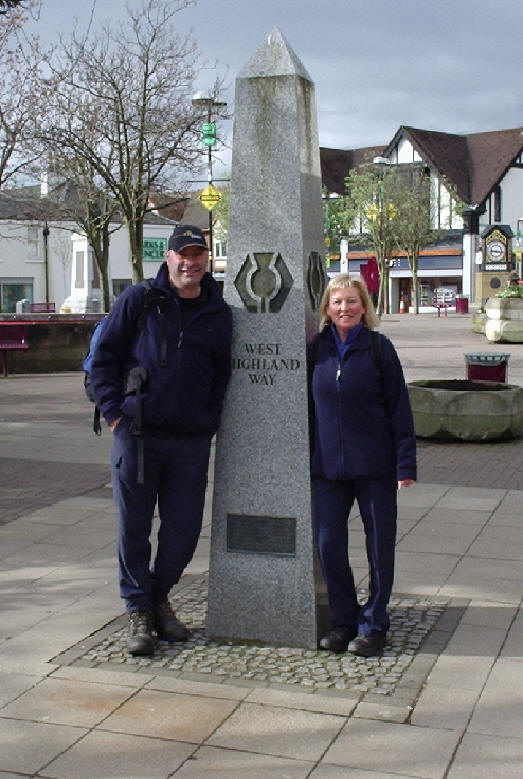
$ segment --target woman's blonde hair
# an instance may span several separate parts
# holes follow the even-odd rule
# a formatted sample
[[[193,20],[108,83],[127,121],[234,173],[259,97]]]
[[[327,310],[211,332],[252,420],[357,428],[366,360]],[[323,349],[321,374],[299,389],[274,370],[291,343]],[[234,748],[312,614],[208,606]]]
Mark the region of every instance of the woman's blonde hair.
[[[320,322],[320,331],[327,325],[331,323],[331,319],[327,313],[327,309],[329,305],[331,293],[336,290],[353,287],[357,289],[361,299],[365,312],[362,319],[365,326],[370,329],[374,329],[379,324],[379,320],[377,316],[365,282],[361,276],[353,277],[348,274],[339,274],[331,279],[328,284],[322,297],[320,308],[321,321]]]

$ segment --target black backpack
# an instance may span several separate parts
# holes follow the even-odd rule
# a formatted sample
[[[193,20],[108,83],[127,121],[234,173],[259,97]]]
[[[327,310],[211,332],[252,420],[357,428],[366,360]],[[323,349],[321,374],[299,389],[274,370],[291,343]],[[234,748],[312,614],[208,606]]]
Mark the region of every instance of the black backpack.
[[[88,351],[83,361],[82,366],[84,373],[84,391],[89,401],[95,402],[92,392],[90,372],[96,348],[108,319],[108,315],[106,315],[96,324],[91,335]],[[165,291],[157,287],[153,287],[153,279],[148,279],[138,283],[146,290],[143,298],[142,309],[136,324],[136,335],[143,326],[146,318],[152,307],[157,304],[161,309],[162,305],[161,301],[165,300]],[[100,409],[95,405],[93,416],[93,432],[97,435],[101,435],[102,430],[100,419]],[[165,350],[162,344],[162,355]]]

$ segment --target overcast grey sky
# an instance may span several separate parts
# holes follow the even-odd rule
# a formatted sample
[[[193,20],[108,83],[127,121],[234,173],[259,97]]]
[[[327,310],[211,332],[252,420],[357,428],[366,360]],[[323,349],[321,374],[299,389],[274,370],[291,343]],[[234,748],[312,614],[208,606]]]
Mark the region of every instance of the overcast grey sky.
[[[230,90],[225,97],[229,102],[233,100],[235,76],[274,25],[279,27],[315,82],[321,145],[342,149],[389,143],[401,123],[424,129],[463,133],[523,126],[523,0],[334,0],[199,0],[196,6],[180,13],[177,18],[182,33],[193,29],[200,48],[208,60],[216,59],[227,74]],[[53,30],[67,32],[75,16],[84,25],[95,1],[95,20],[120,19],[127,0],[43,0],[40,28],[47,38]],[[206,87],[204,72],[201,87]]]

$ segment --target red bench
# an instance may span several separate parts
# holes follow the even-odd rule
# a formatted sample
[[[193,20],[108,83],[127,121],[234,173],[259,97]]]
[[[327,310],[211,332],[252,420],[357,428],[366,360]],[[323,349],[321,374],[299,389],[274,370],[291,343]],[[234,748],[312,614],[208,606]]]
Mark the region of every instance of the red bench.
[[[7,356],[9,351],[18,350],[26,350],[30,347],[27,342],[25,325],[12,322],[0,322],[0,351],[2,355],[3,376],[8,377],[8,367]]]
[[[55,313],[55,302],[43,302],[41,303],[30,303],[30,313]]]

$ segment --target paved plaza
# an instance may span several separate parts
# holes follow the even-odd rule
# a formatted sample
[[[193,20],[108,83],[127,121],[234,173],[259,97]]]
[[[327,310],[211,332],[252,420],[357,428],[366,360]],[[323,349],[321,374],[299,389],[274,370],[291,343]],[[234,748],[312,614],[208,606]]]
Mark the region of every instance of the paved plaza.
[[[419,482],[400,494],[397,570],[391,609],[391,631],[383,657],[366,659],[290,647],[244,646],[206,640],[204,633],[211,511],[212,473],[209,484],[202,537],[194,559],[174,594],[177,609],[195,631],[188,644],[160,644],[154,658],[131,658],[125,651],[123,610],[116,584],[114,509],[108,484],[109,433],[97,438],[91,432],[92,408],[84,398],[80,373],[10,377],[0,381],[0,778],[33,777],[52,779],[282,778],[343,779],[511,779],[523,775],[523,531],[521,505],[523,494],[523,440],[483,444],[419,441]],[[523,344],[495,345],[471,331],[469,314],[385,316],[380,329],[395,342],[408,379],[466,377],[464,353],[482,351],[508,352],[508,382],[523,385]],[[367,584],[363,534],[356,510],[351,518],[351,545],[355,574],[362,590]]]

